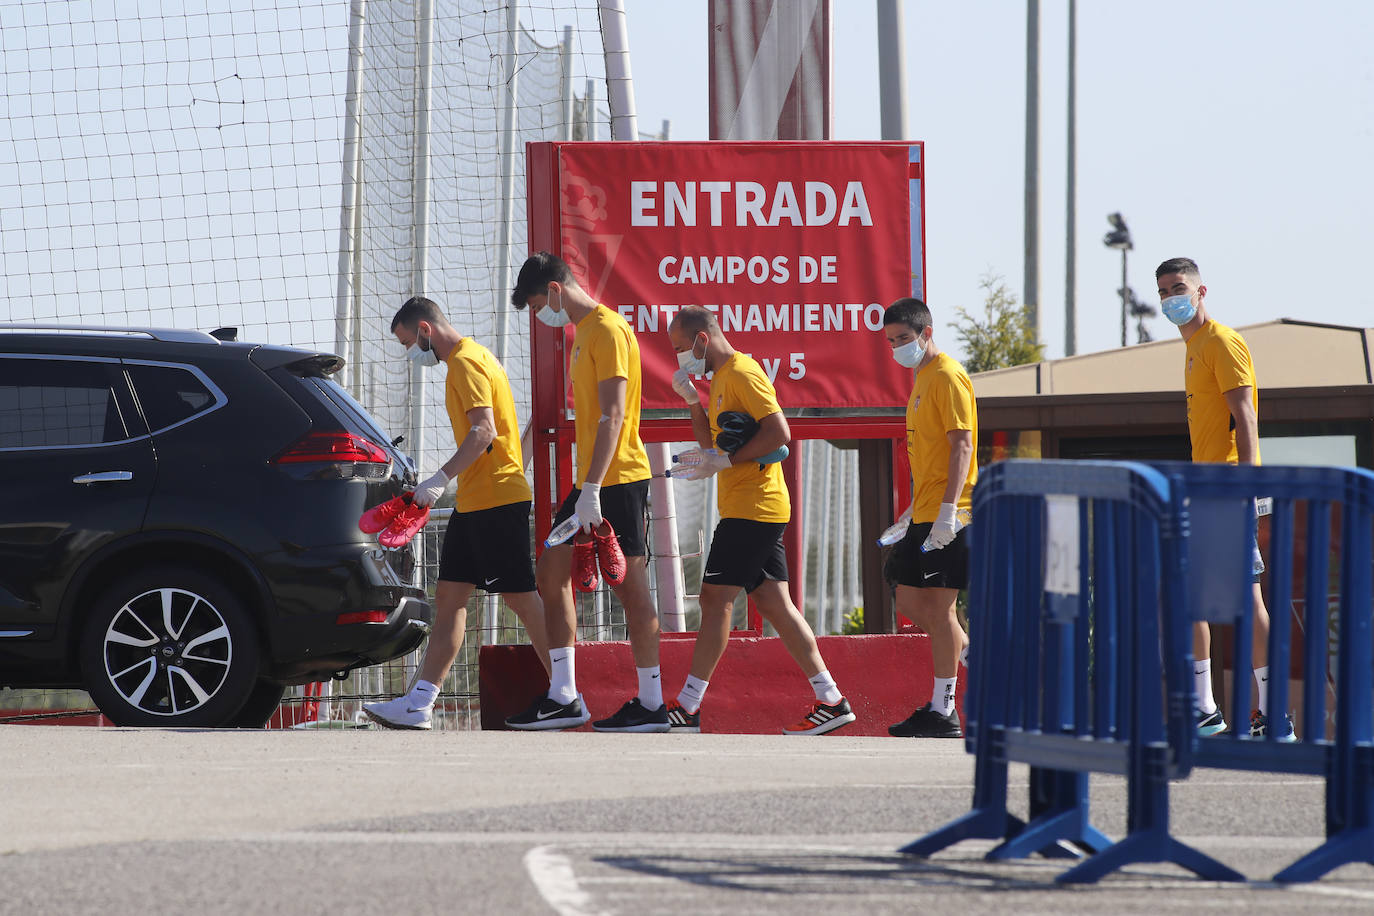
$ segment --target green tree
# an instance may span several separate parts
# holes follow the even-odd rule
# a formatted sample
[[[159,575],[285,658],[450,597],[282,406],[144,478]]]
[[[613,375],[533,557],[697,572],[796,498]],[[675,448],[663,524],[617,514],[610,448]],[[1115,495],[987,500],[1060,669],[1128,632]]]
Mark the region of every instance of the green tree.
[[[989,272],[980,279],[980,287],[985,291],[984,320],[980,321],[963,308],[955,309],[960,319],[954,326],[956,335],[963,344],[964,368],[971,374],[984,371],[1036,362],[1043,360],[1044,344],[1038,341],[1026,307],[1018,305],[1015,295],[1009,291],[1002,276]]]

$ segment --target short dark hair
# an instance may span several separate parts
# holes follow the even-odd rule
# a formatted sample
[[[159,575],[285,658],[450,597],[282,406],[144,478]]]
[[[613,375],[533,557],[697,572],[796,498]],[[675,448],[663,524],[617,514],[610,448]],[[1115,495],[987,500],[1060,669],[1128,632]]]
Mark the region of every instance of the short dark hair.
[[[423,320],[433,324],[446,324],[446,319],[436,302],[424,297],[416,296],[409,299],[398,309],[391,323],[391,330],[393,334],[399,326],[412,330]]]
[[[1157,280],[1165,274],[1182,274],[1200,277],[1200,271],[1196,262],[1192,259],[1183,257],[1169,259],[1161,263],[1157,268],[1155,274]]]
[[[680,309],[671,323],[692,334],[694,339],[697,334],[705,331],[709,334],[712,329],[719,327],[717,318],[710,310],[701,306],[689,305]]]
[[[933,324],[930,311],[924,302],[916,298],[908,297],[895,300],[883,313],[883,326],[900,323],[907,325],[918,335]]]
[[[567,285],[577,285],[568,264],[559,257],[547,251],[541,251],[527,258],[519,271],[516,285],[512,292],[511,302],[518,309],[522,309],[527,305],[529,296],[546,294],[549,282],[556,282]]]

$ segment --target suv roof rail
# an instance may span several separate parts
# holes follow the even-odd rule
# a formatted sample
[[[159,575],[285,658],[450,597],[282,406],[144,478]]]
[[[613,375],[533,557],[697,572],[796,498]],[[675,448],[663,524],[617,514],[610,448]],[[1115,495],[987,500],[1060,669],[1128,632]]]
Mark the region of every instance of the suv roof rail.
[[[198,330],[90,325],[27,323],[0,324],[0,332],[20,331],[36,333],[46,332],[76,334],[144,336],[159,341],[185,343],[209,343],[218,345],[220,341],[212,335]]]

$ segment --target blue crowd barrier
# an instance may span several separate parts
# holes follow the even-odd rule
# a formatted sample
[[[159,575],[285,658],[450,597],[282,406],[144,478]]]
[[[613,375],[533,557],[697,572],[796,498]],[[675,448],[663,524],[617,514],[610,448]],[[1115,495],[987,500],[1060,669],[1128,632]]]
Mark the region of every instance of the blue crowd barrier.
[[[1325,776],[1326,842],[1273,876],[1279,882],[1309,881],[1351,861],[1374,864],[1374,659],[1372,574],[1374,570],[1374,475],[1362,469],[1166,463],[1153,466],[1168,478],[1177,516],[1188,519],[1186,563],[1191,618],[1232,625],[1233,675],[1230,686],[1235,721],[1229,734],[1199,738],[1193,733],[1191,746],[1180,749],[1197,766]],[[1254,501],[1272,498],[1269,531],[1267,605],[1272,624],[1267,645],[1269,727],[1264,741],[1250,739],[1242,716],[1251,709],[1254,618],[1249,554]],[[1304,576],[1300,621],[1303,634],[1302,741],[1285,744],[1277,724],[1290,710],[1291,623],[1294,586],[1300,571]],[[1335,625],[1334,707],[1327,704],[1331,623]],[[1327,739],[1327,712],[1334,713],[1334,735]],[[1339,531],[1338,549],[1332,538],[1333,528]]]
[[[1183,606],[1183,579],[1166,573],[1182,564],[1181,545],[1166,477],[1145,465],[1131,463],[1011,460],[984,469],[974,495],[969,603],[973,631],[969,689],[965,699],[967,746],[976,756],[973,807],[969,813],[901,850],[922,857],[965,838],[1002,839],[987,856],[998,859],[1065,850],[1094,855],[1058,877],[1062,881],[1088,881],[1129,862],[1172,861],[1213,880],[1242,880],[1242,875],[1168,835],[1169,778],[1187,775],[1174,749],[1191,746],[1191,631],[1183,614],[1160,614],[1161,606]],[[1088,772],[1118,773],[1128,779],[1128,834],[1115,845],[1090,823],[1087,786]],[[1031,764],[1029,820],[1023,824],[1007,810],[1007,770],[1012,761]]]
[[[902,849],[922,857],[965,838],[1000,839],[989,859],[1044,853],[1089,855],[1057,878],[1061,882],[1089,882],[1129,863],[1169,861],[1212,880],[1242,880],[1244,876],[1169,835],[1168,781],[1186,777],[1194,765],[1325,775],[1327,842],[1274,876],[1279,881],[1309,881],[1348,861],[1374,862],[1374,718],[1371,714],[1373,474],[1351,469],[1046,461],[1006,461],[985,469],[975,492],[969,603],[974,638],[965,716],[968,749],[976,755],[972,811]],[[1341,525],[1334,741],[1322,735],[1287,745],[1272,726],[1265,741],[1252,740],[1243,725],[1224,737],[1197,737],[1191,651],[1193,620],[1230,623],[1234,628],[1233,709],[1249,710],[1253,623],[1251,536],[1257,495],[1274,498],[1269,570],[1271,605],[1282,609],[1270,631],[1268,705],[1273,723],[1287,708],[1291,653],[1288,608],[1294,577],[1295,516],[1301,508],[1306,525],[1306,633],[1326,633],[1331,519],[1338,515]],[[1127,778],[1127,835],[1114,845],[1090,824],[1086,779],[1091,772],[1117,773]],[[1304,722],[1325,721],[1327,640],[1308,638],[1305,645]],[[1031,764],[1029,821],[1022,823],[1007,809],[1007,767],[1013,761]]]

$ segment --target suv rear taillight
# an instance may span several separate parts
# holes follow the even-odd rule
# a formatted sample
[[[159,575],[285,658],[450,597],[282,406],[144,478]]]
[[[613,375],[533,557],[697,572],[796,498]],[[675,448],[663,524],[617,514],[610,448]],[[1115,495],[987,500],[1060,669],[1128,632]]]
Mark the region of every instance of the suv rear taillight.
[[[314,462],[379,464],[386,465],[391,462],[386,450],[366,438],[346,431],[314,431],[304,436],[272,459],[272,463],[279,464]]]

